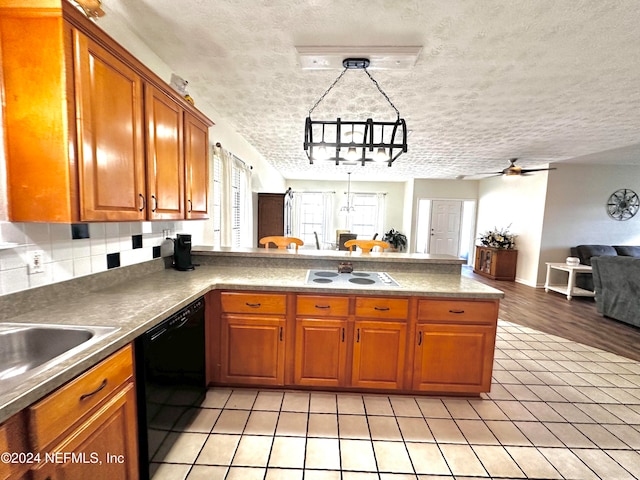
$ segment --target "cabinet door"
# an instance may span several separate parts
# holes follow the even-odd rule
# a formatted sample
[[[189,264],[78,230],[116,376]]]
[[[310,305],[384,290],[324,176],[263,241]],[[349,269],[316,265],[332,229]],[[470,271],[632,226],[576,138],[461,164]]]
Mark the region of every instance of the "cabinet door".
[[[184,219],[184,162],[183,139],[183,109],[172,99],[165,94],[150,85],[145,85],[145,104],[147,135],[146,139],[147,151],[147,186],[148,204],[147,209],[149,219]]]
[[[225,315],[222,318],[221,347],[221,381],[228,383],[266,385],[284,385],[284,327],[285,321],[283,317],[265,317],[242,315]]]
[[[356,321],[355,324],[352,373],[352,385],[357,387],[387,389],[401,389],[406,351],[406,324],[398,322],[378,321]]]
[[[142,81],[138,74],[107,51],[78,31],[74,31],[75,55],[75,90],[76,102],[79,185],[80,189],[80,216],[82,221],[123,221],[144,220],[146,196],[145,190]]]
[[[343,385],[346,369],[346,330],[347,320],[313,319],[300,319],[296,320],[296,335],[294,368],[295,372],[295,384],[304,385],[334,387]]]
[[[207,219],[209,199],[208,195],[209,187],[209,159],[208,126],[186,112],[185,117],[184,128],[185,163],[186,167],[186,219]]]
[[[486,392],[490,391],[495,335],[495,330],[492,326],[480,325],[419,324],[417,328],[414,367],[413,389],[437,392]]]
[[[130,383],[120,391],[93,415],[47,453],[52,457],[49,462],[41,462],[41,467],[33,471],[34,480],[77,479],[138,479],[138,467],[136,405],[134,384]]]

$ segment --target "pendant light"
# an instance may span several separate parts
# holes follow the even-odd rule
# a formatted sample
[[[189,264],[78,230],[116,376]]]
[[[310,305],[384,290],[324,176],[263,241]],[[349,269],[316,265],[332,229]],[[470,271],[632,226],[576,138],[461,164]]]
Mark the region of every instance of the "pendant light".
[[[347,202],[346,206],[342,206],[340,209],[340,212],[349,214],[355,211],[355,208],[350,204],[351,200],[350,189],[350,181],[351,172],[348,172],[348,187],[347,198]]]
[[[337,165],[359,163],[363,166],[368,162],[386,162],[389,167],[402,153],[407,152],[407,132],[405,120],[401,118],[398,110],[367,69],[370,63],[367,58],[348,58],[343,60],[344,70],[325,92],[310,110],[305,122],[305,136],[304,147],[311,165],[316,160],[331,160]],[[375,121],[371,119],[351,121],[344,121],[339,118],[334,121],[311,120],[311,114],[348,70],[363,70],[396,113],[396,121]],[[345,140],[342,135],[345,131],[348,135]]]

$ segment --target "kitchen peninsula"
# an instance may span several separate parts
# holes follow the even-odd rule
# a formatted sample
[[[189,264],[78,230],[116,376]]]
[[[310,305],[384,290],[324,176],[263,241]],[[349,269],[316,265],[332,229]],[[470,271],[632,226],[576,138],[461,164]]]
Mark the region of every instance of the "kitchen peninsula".
[[[476,395],[490,390],[499,301],[504,293],[459,274],[463,260],[452,257],[389,253],[371,254],[325,251],[232,250],[195,247],[192,252],[196,270],[184,272],[167,267],[169,259],[161,259],[0,297],[0,321],[27,324],[52,324],[118,327],[116,331],[45,370],[0,390],[0,438],[4,430],[23,429],[20,438],[29,438],[34,424],[23,420],[43,415],[68,393],[92,391],[112,376],[101,400],[84,413],[66,427],[60,424],[60,432],[106,423],[111,413],[132,419],[133,385],[136,380],[131,369],[131,346],[135,339],[196,299],[204,296],[206,305],[206,372],[208,385],[278,386],[291,388],[402,393],[428,393]],[[386,272],[398,285],[308,284],[308,269],[336,272],[339,264],[350,262],[355,272]],[[125,423],[113,423],[122,426],[117,438],[127,438],[129,452],[136,448]],[[97,409],[100,404],[113,410]]]

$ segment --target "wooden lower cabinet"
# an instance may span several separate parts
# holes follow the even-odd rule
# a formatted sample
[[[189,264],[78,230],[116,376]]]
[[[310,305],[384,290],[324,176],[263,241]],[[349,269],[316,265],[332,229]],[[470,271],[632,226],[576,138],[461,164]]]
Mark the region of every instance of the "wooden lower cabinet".
[[[319,319],[296,319],[296,327],[294,372],[294,380],[296,385],[300,385],[334,387],[343,386],[345,382],[347,357],[347,320]]]
[[[351,385],[357,387],[379,389],[403,389],[404,360],[406,349],[406,324],[399,322],[375,321],[355,321],[352,373]]]
[[[479,393],[489,391],[491,382],[493,351],[495,340],[495,330],[488,326],[466,325],[430,324],[419,324],[417,328],[413,383],[413,389],[418,391]]]
[[[223,314],[222,319],[221,344],[221,381],[225,383],[240,384],[271,385],[284,385],[284,380],[285,352],[284,335],[285,319],[277,316],[256,316]]]
[[[47,451],[51,461],[41,463],[41,467],[32,471],[34,480],[78,479],[138,479],[136,413],[134,384],[130,383],[76,429]]]
[[[211,380],[213,384],[268,386],[293,386],[334,389],[476,394],[490,391],[499,301],[495,300],[385,296],[300,294],[277,292],[221,292],[219,301],[214,308],[219,313],[212,321],[215,338],[209,338]]]

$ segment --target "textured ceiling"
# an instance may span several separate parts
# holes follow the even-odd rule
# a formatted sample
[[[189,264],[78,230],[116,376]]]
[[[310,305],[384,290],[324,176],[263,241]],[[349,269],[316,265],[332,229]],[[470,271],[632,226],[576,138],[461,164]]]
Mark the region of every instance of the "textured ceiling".
[[[535,167],[579,157],[598,163],[640,164],[640,0],[352,0],[242,0],[103,0],[104,11],[127,23],[175,73],[188,80],[197,105],[208,103],[288,179],[344,179],[346,171],[354,170],[354,179],[399,180],[410,178],[454,178],[459,175],[503,170],[511,157],[519,157],[521,167]],[[339,70],[310,71],[299,68],[295,46],[423,46],[413,69],[370,71],[407,121],[409,150],[391,166],[337,167],[329,162],[310,165],[303,150],[304,120],[309,110],[339,74]],[[349,71],[314,112],[313,119],[357,119],[394,120],[396,115],[362,71]]]

